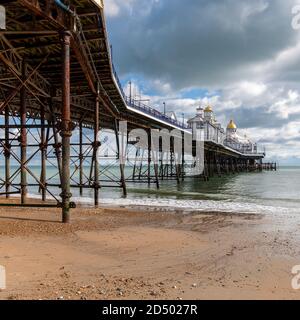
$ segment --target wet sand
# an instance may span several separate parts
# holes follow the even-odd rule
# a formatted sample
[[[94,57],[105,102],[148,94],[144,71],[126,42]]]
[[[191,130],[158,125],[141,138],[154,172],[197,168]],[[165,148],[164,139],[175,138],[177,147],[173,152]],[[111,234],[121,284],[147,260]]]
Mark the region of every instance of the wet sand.
[[[101,208],[97,209],[79,208],[72,210],[72,223],[68,225],[60,224],[60,209],[22,209],[1,207],[0,212],[0,265],[5,266],[7,275],[7,289],[0,292],[0,299],[300,299],[300,292],[291,288],[292,275],[291,270],[294,265],[300,264],[300,219],[296,216],[267,216],[248,214],[202,213],[192,212],[185,214],[181,211],[171,212],[144,210],[140,208]]]

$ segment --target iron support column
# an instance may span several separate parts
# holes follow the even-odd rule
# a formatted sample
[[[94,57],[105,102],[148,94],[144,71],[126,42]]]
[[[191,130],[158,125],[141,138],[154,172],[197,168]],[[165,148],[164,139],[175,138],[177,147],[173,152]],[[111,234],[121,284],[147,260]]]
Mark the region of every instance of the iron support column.
[[[148,186],[150,186],[151,182],[151,130],[149,130],[148,133],[148,173],[147,171],[148,175]]]
[[[182,159],[181,170],[181,176],[183,182],[185,178],[185,135],[183,131],[182,134],[182,157],[181,161]]]
[[[62,164],[61,185],[62,191],[61,195],[62,201],[62,220],[64,224],[70,222],[70,199],[72,195],[70,191],[70,139],[72,135],[71,124],[70,99],[70,33],[66,32],[62,36],[62,76],[63,74],[62,83],[62,121],[61,126],[62,148]]]
[[[125,169],[125,165],[124,160],[125,162],[125,156],[124,152],[125,150],[124,141],[124,137],[122,134],[121,140],[121,144],[120,146],[119,127],[118,122],[119,121],[115,120],[114,125],[116,139],[117,149],[117,155],[120,165],[119,163],[120,169],[121,183],[123,191],[123,196],[126,197],[127,195],[127,191],[125,174],[124,169]],[[136,164],[134,166],[133,179],[134,181]]]
[[[5,162],[5,186],[6,198],[9,198],[10,186],[10,150],[9,131],[9,110],[7,105],[5,108],[5,142],[6,150],[4,150]]]
[[[153,163],[156,187],[158,189],[160,188],[159,179],[159,148],[158,146],[158,150],[154,150],[154,148],[152,149],[153,144],[152,141],[152,133],[150,128],[149,133],[149,138],[150,136],[149,142],[151,145],[151,159]]]
[[[41,142],[40,146],[41,156],[41,183],[43,186],[41,191],[42,193],[42,201],[46,201],[46,142],[45,121],[45,111],[44,106],[41,106]]]
[[[98,133],[100,128],[99,123],[99,108],[100,104],[99,97],[99,89],[98,89],[95,101],[95,113],[94,134],[94,160],[93,158],[94,166],[94,202],[95,206],[99,206],[99,186],[100,188],[99,181],[99,165],[97,157],[98,149],[99,148]]]
[[[83,130],[82,121],[80,121],[79,126],[79,182],[80,186],[79,190],[80,192],[80,196],[84,195],[83,194],[83,158]]]
[[[27,177],[25,165],[27,157],[27,143],[26,114],[26,91],[25,86],[22,86],[20,93],[20,104],[21,102],[20,111],[20,118],[21,126],[22,126],[20,131],[21,135],[20,135],[21,157],[21,202],[22,204],[26,204],[27,191]],[[22,63],[22,81],[26,81],[26,65],[24,61]]]

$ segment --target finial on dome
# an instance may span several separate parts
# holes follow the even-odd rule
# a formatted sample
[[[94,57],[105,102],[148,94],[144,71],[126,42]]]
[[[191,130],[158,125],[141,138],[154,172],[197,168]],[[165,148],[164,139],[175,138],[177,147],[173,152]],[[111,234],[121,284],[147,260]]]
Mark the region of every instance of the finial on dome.
[[[204,111],[207,112],[213,112],[213,110],[210,104],[208,104]]]
[[[233,120],[230,120],[229,125],[228,123],[227,129],[237,129],[237,127]]]

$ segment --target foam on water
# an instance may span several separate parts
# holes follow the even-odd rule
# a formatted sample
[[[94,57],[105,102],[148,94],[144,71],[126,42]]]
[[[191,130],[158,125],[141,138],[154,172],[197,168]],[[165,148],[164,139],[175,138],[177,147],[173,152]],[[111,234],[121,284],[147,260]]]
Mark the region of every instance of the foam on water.
[[[252,203],[245,203],[226,201],[200,200],[196,200],[154,199],[101,199],[101,204],[104,205],[114,206],[141,207],[158,207],[172,209],[184,209],[202,212],[209,211],[217,212],[236,213],[243,213],[266,214],[280,214],[299,213],[299,209],[292,208],[276,207],[260,205]]]
[[[154,208],[152,209],[158,208],[170,210],[185,210],[186,214],[188,211],[211,212],[235,213],[268,214],[289,214],[300,213],[300,209],[295,208],[279,207],[258,204],[247,202],[239,202],[227,200],[184,200],[180,199],[152,198],[100,198],[100,206],[119,207],[121,206],[130,208],[139,207]],[[71,200],[80,205],[87,206],[94,206],[94,200],[90,197],[73,197]],[[41,199],[41,196],[36,194],[28,194],[28,197],[32,199]],[[13,197],[19,197],[19,195],[13,195]],[[49,196],[48,200],[53,199]]]

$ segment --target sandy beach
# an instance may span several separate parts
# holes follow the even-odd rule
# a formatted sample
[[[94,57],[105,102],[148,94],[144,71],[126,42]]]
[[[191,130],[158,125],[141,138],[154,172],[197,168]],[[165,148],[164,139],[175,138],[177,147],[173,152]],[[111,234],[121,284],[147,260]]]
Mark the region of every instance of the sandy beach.
[[[60,210],[46,209],[22,209],[1,207],[0,212],[0,265],[5,266],[7,275],[7,289],[0,293],[0,299],[300,299],[300,292],[291,288],[292,275],[291,270],[294,265],[300,264],[300,239],[299,235],[300,219],[295,216],[268,216],[249,214],[207,213],[192,212],[185,214],[181,211],[170,211],[135,208],[79,208],[72,210],[72,222],[69,226],[60,223]]]

